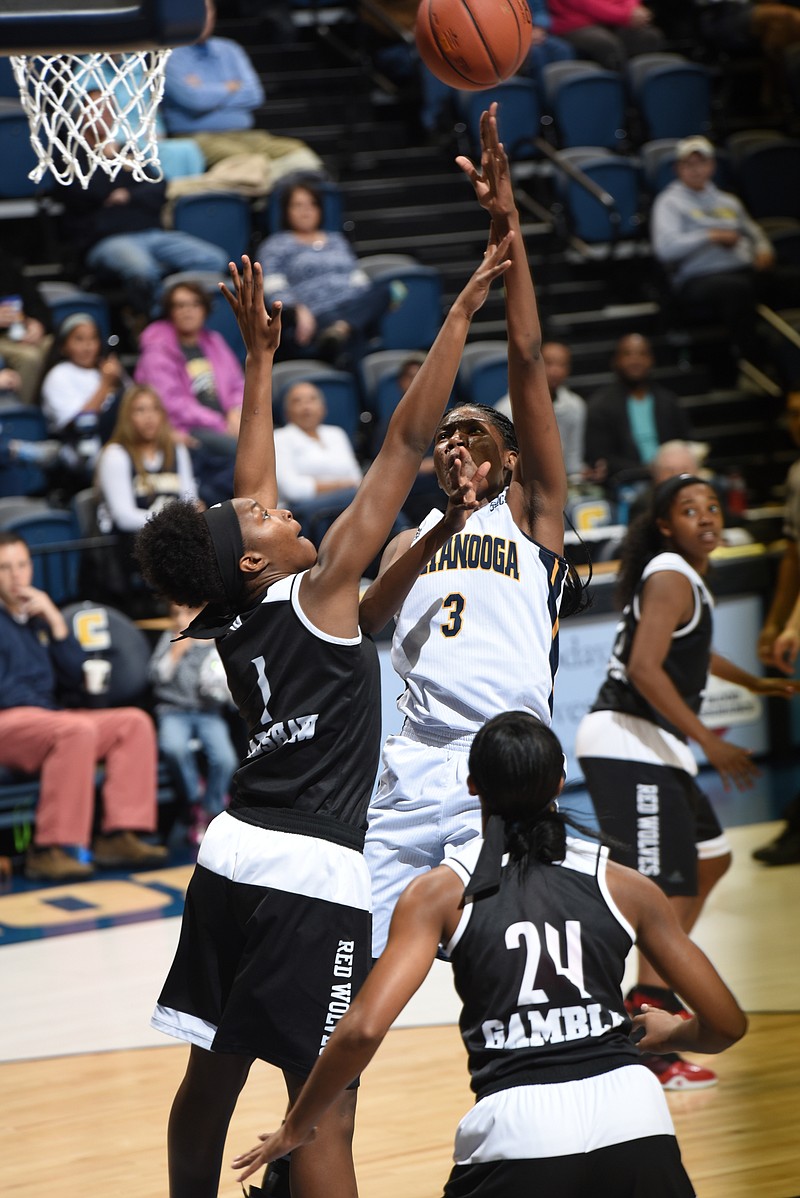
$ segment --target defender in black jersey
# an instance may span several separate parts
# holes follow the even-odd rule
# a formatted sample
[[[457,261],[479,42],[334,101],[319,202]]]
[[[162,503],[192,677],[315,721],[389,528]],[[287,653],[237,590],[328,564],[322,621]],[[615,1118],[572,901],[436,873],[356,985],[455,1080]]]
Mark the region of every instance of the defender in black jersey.
[[[490,246],[477,270],[457,299],[412,387],[394,412],[383,447],[353,501],[325,536],[318,554],[288,510],[278,510],[272,423],[271,367],[280,332],[279,304],[265,312],[261,267],[244,258],[242,276],[230,265],[236,295],[227,294],[247,347],[246,383],[235,471],[235,499],[200,514],[191,505],[175,503],[149,521],[140,535],[137,553],[147,579],[176,602],[205,607],[187,635],[216,638],[232,694],[249,730],[249,752],[234,778],[230,808],[213,821],[204,837],[187,897],[179,947],[152,1020],[155,1026],[192,1044],[189,1066],[173,1105],[169,1131],[170,1198],[210,1198],[217,1193],[223,1147],[230,1117],[254,1057],[281,1067],[292,1101],[367,973],[370,960],[371,886],[362,853],[368,802],[377,766],[380,737],[378,669],[375,647],[359,632],[359,584],[364,571],[387,538],[451,392],[470,321],[494,280],[507,270],[510,237]],[[304,1198],[352,1198],[356,1191],[351,1152],[355,1089],[320,1127],[316,1143],[291,1158],[291,1190]],[[464,481],[465,517],[475,493]]]
[[[708,799],[696,784],[697,765],[687,741],[695,739],[727,785],[748,786],[757,771],[747,751],[723,740],[702,724],[698,715],[709,671],[756,693],[789,695],[794,688],[776,680],[756,678],[711,650],[713,601],[704,581],[711,553],[721,541],[722,512],[714,489],[696,476],[682,475],[666,480],[655,491],[652,510],[632,524],[622,554],[620,590],[625,604],[604,683],[590,713],[582,721],[576,737],[576,752],[603,831],[616,842],[612,857],[653,879],[669,897],[685,933],[691,930],[710,891],[731,864],[729,845]],[[715,1074],[678,1058],[649,1056],[647,1062],[667,1089],[701,1088],[716,1083]],[[644,999],[680,1012],[681,1005],[648,961],[640,961],[639,983],[628,999],[634,1010]]]
[[[491,719],[476,735],[469,755],[469,791],[480,796],[485,835],[409,885],[397,905],[386,949],[338,1027],[281,1129],[235,1160],[243,1181],[263,1164],[303,1144],[348,1083],[367,1065],[397,1015],[425,978],[440,944],[449,951],[463,1008],[460,1023],[477,1103],[458,1125],[454,1164],[444,1198],[503,1198],[523,1194],[557,1194],[562,1198],[594,1198],[600,1192],[619,1198],[692,1198],[694,1191],[684,1170],[662,1088],[640,1061],[630,1034],[651,1051],[720,1052],[745,1034],[746,1017],[706,957],[683,933],[666,898],[652,882],[609,860],[605,849],[567,835],[568,817],[559,813],[554,798],[562,786],[563,755],[556,736],[528,712],[509,712]],[[627,953],[634,942],[691,1004],[696,1014],[686,1020],[650,1006],[631,1020],[620,991]]]

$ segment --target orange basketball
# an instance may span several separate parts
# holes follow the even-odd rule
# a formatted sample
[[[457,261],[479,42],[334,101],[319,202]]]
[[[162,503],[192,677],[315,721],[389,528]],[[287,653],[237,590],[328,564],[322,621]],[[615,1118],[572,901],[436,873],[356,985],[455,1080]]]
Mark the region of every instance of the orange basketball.
[[[421,0],[416,20],[415,36],[420,56],[431,71],[443,82],[455,88],[477,90],[491,87],[515,74],[520,68],[529,51],[532,34],[531,15],[527,0]]]

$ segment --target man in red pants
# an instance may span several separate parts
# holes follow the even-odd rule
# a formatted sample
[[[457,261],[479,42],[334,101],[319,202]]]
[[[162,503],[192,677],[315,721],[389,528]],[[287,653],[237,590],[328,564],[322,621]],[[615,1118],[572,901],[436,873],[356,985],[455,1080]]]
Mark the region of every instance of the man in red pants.
[[[13,532],[0,532],[0,765],[30,773],[40,773],[40,792],[34,841],[25,861],[27,878],[57,882],[90,877],[95,866],[76,859],[66,847],[87,848],[92,837],[97,762],[104,761],[102,832],[93,841],[94,865],[113,868],[144,868],[164,863],[167,849],[147,843],[139,834],[154,831],[156,820],[157,747],[153,723],[145,712],[135,707],[84,710],[60,708],[58,697],[63,690],[80,691],[82,684],[83,649],[72,635],[61,612],[46,593],[32,586],[33,567],[27,543]]]

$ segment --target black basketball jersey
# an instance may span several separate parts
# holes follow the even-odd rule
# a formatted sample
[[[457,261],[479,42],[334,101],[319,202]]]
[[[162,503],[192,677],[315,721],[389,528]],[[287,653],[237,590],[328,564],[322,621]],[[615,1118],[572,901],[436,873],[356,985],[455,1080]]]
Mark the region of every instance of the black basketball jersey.
[[[607,849],[569,837],[566,861],[552,866],[534,862],[522,872],[517,865],[504,864],[498,892],[467,902],[461,922],[448,948],[452,960],[455,985],[463,1004],[459,1027],[468,1053],[472,1087],[479,1098],[513,1086],[568,1081],[591,1076],[637,1061],[638,1054],[628,1035],[631,1026],[623,1005],[621,987],[626,957],[634,941],[634,931],[608,895],[605,877]],[[470,846],[444,862],[467,881],[478,848]]]
[[[661,570],[682,573],[691,583],[694,595],[694,610],[689,622],[673,632],[670,646],[663,668],[686,703],[695,714],[699,711],[707,681],[711,650],[713,599],[701,577],[680,554],[668,552],[659,554],[648,563],[643,572],[632,601],[623,611],[621,620],[617,627],[607,675],[591,711],[611,710],[643,718],[659,726],[685,742],[687,738],[650,704],[636,689],[628,678],[627,667],[640,614],[641,591],[647,578]]]
[[[374,643],[361,635],[352,639],[335,638],[316,629],[299,606],[298,593],[302,573],[285,578],[272,585],[259,604],[240,615],[217,642],[233,699],[248,728],[248,754],[233,778],[230,813],[263,826],[305,833],[359,847],[363,845],[367,808],[378,765],[381,731],[379,667]]]

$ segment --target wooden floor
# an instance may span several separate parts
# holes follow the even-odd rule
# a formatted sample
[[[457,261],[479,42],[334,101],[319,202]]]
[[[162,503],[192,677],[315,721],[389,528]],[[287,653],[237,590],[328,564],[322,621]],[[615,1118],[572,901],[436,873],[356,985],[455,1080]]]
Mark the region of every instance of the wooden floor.
[[[60,1198],[113,1195],[117,1198],[165,1198],[165,1119],[185,1062],[185,1049],[171,1046],[35,1062],[17,1062],[0,1067],[5,1112],[0,1137],[2,1192],[8,1198],[57,1192]],[[795,1014],[755,1015],[748,1037],[714,1062],[721,1084],[698,1094],[668,1096],[685,1162],[700,1198],[796,1198],[800,1193],[800,1145],[798,1141],[800,1078],[800,1016]],[[362,1198],[436,1198],[448,1173],[454,1126],[471,1103],[457,1028],[449,1027],[393,1030],[365,1080],[359,1100],[356,1141],[356,1158]],[[235,1115],[229,1139],[228,1160],[281,1120],[283,1089],[273,1070],[256,1066]],[[222,1197],[240,1194],[231,1171],[219,1187]]]
[[[107,1011],[121,1004],[121,990],[131,994],[135,1027],[146,1028],[146,1013],[164,967],[157,954],[173,951],[162,943],[171,920],[78,936],[60,936],[0,950],[0,1000],[7,1051],[0,1067],[0,1192],[9,1198],[54,1193],[61,1197],[166,1198],[165,1128],[169,1106],[183,1072],[187,1049],[165,1040],[163,1046],[95,1051],[115,1044],[102,1024]],[[701,1093],[668,1096],[686,1165],[700,1198],[800,1198],[800,867],[765,871],[753,863],[748,849],[768,838],[773,825],[729,829],[735,852],[734,868],[717,889],[697,929],[697,939],[710,954],[752,1017],[749,1034],[729,1052],[707,1061],[720,1075],[720,1085]],[[423,1011],[419,1027],[394,1028],[368,1072],[360,1096],[356,1135],[356,1158],[362,1198],[437,1198],[447,1175],[455,1125],[471,1103],[462,1048],[445,992],[434,991],[433,1011]],[[256,1064],[236,1112],[228,1141],[227,1159],[254,1143],[257,1134],[278,1124],[285,1102],[278,1073]],[[20,1059],[8,1042],[15,1037],[36,1047],[38,1059]],[[241,1195],[231,1170],[220,1187],[222,1197]],[[19,913],[19,898],[9,895],[1,903]],[[161,936],[144,949],[146,927]],[[153,1044],[152,1040],[118,1039],[117,1044]],[[9,982],[19,973],[18,994]],[[81,956],[81,942],[94,946]]]

